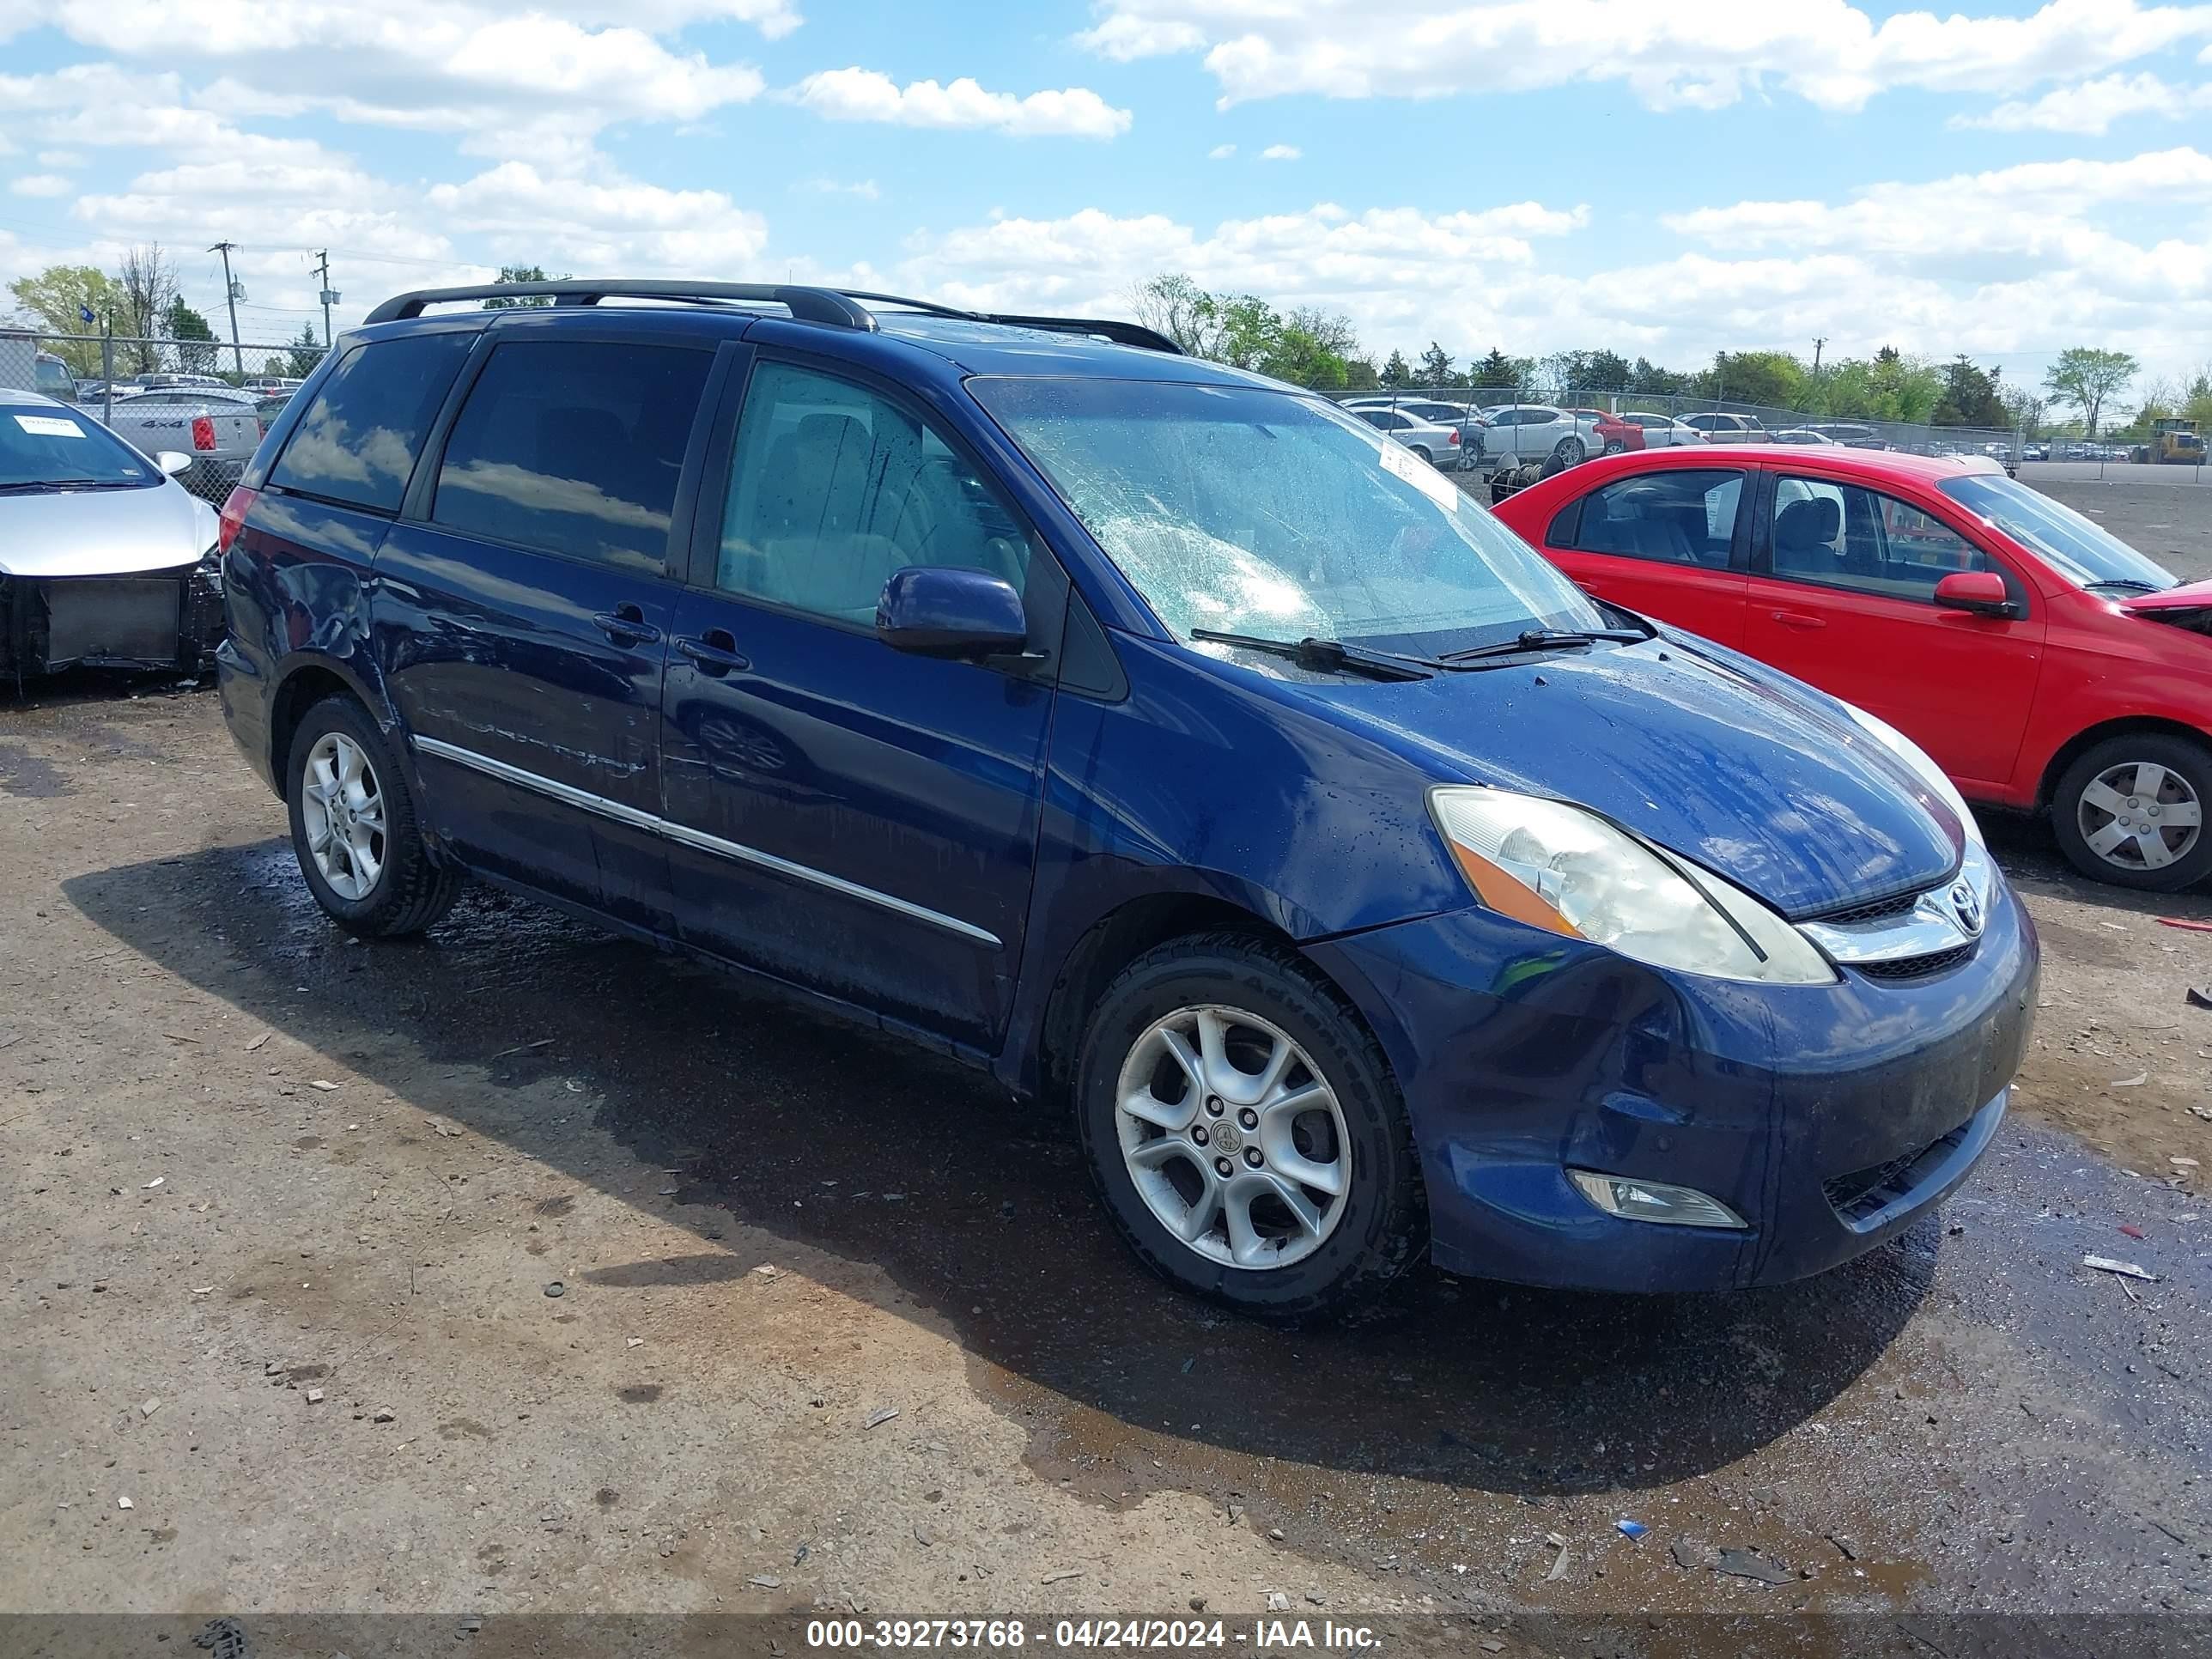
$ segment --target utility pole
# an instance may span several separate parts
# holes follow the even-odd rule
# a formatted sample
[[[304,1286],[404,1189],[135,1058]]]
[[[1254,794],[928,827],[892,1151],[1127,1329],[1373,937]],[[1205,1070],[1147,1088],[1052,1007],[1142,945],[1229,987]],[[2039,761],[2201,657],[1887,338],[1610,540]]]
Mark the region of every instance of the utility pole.
[[[238,284],[232,278],[228,255],[236,245],[225,241],[210,247],[207,251],[221,252],[222,258],[235,370],[243,380],[242,352],[240,345],[236,309],[236,303],[239,295]]]
[[[331,344],[331,308],[342,296],[330,287],[328,250],[319,251],[318,273],[320,279],[320,299],[325,321],[325,345],[326,351]]]
[[[1813,373],[1817,376],[1820,363],[1821,353],[1826,343],[1824,336],[1815,339],[1815,353],[1813,363]]]

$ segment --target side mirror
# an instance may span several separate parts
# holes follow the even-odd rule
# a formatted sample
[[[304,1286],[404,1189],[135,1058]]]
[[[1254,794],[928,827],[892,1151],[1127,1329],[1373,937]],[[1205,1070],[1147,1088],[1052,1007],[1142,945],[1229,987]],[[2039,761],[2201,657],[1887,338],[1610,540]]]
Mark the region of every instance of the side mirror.
[[[172,450],[161,450],[152,457],[155,465],[165,475],[174,477],[191,468],[193,458],[189,454]]]
[[[1934,590],[1933,599],[1936,605],[1991,617],[2009,617],[2018,614],[2002,576],[1993,570],[1954,572],[1941,578]]]
[[[1027,643],[1027,620],[1020,596],[1008,581],[977,569],[946,567],[909,567],[896,572],[886,582],[878,603],[875,623],[878,637],[892,648],[919,655],[943,659],[971,659],[1023,653]]]

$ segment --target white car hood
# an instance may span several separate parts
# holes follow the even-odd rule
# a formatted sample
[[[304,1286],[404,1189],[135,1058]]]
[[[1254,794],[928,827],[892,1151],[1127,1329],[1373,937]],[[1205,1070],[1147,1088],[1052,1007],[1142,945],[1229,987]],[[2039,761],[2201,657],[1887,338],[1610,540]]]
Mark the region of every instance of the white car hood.
[[[0,494],[0,574],[34,578],[124,574],[192,565],[216,542],[219,519],[212,507],[170,479],[156,487],[20,495]]]

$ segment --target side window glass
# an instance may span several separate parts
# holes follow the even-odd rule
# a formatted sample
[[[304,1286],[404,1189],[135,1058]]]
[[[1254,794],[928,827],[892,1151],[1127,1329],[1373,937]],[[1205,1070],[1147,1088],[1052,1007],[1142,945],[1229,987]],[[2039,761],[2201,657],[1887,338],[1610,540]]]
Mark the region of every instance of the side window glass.
[[[397,512],[432,419],[477,337],[468,331],[437,331],[384,339],[355,347],[330,371],[268,477],[272,485],[387,513]]]
[[[1934,587],[1946,574],[1991,568],[1980,550],[1938,521],[1905,501],[1857,486],[1784,477],[1778,483],[1771,538],[1774,574],[1778,577],[1843,587],[1907,602],[1932,603]]]
[[[854,384],[807,368],[765,361],[751,374],[738,423],[714,580],[718,589],[848,624],[870,625],[884,583],[900,568],[921,565],[979,568],[1024,588],[1030,552],[1026,537],[998,493],[929,424],[902,405]]]
[[[586,341],[507,342],[495,347],[455,422],[441,465],[431,519],[445,528],[641,572],[663,573],[678,477],[712,357],[707,351]]]
[[[1728,566],[1743,475],[1729,470],[1667,470],[1637,474],[1603,487],[1585,499],[1573,545],[1582,550],[1720,569]]]

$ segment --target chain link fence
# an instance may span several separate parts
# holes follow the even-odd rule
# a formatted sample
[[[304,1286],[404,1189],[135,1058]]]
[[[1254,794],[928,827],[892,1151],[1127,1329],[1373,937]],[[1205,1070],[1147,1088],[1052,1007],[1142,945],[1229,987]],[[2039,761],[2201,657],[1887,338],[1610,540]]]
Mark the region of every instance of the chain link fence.
[[[185,489],[218,506],[227,497],[276,414],[325,355],[325,347],[306,342],[258,343],[41,332],[0,328],[0,387],[33,391],[81,408],[149,457],[168,450],[185,456],[187,464],[176,475]]]

